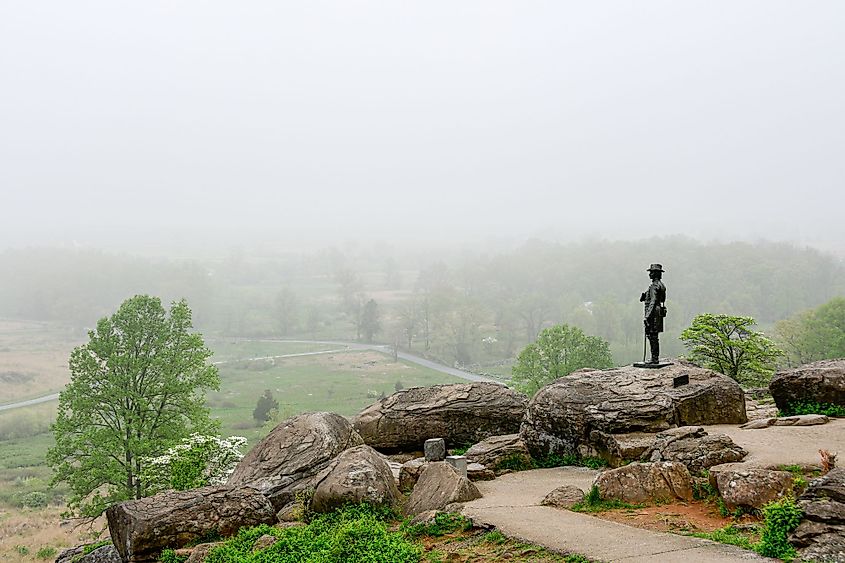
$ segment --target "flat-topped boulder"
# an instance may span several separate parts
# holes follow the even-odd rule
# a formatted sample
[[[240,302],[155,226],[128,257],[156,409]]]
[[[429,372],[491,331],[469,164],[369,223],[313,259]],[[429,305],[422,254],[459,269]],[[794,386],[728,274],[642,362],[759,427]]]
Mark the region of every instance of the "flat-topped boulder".
[[[499,436],[492,436],[470,447],[464,454],[470,463],[477,463],[495,471],[503,461],[517,459],[522,460],[527,464],[530,458],[528,450],[517,433]]]
[[[792,406],[799,404],[835,405],[845,407],[845,359],[837,359],[814,362],[790,369],[778,371],[768,386],[777,406],[781,411],[790,412]]]
[[[675,461],[684,464],[691,473],[696,475],[711,467],[728,463],[740,462],[747,455],[747,451],[733,442],[729,436],[722,434],[710,435],[700,426],[687,426],[668,430],[657,434],[653,445],[642,456],[642,461]]]
[[[580,370],[556,380],[538,391],[529,403],[519,434],[533,457],[542,457],[552,454],[597,455],[597,450],[591,442],[591,434],[594,430],[604,434],[656,433],[678,426],[724,424],[741,424],[746,422],[745,397],[742,388],[731,378],[711,370],[698,367],[683,361],[676,361],[673,365],[659,369],[638,368],[629,366],[608,370]],[[688,383],[675,387],[676,378],[688,379]]]
[[[248,485],[258,489],[270,500],[277,511],[295,500],[296,492],[313,487],[316,476],[332,462],[339,454],[347,449],[364,443],[347,419],[334,413],[319,412],[299,415],[289,418],[282,422],[248,452],[235,469],[226,484],[233,487]]]
[[[473,444],[491,436],[516,433],[525,412],[527,397],[501,384],[482,382],[474,383],[442,385],[404,389],[376,402],[363,410],[353,421],[354,427],[366,444],[383,452],[412,451],[421,449],[426,440],[432,438],[444,438],[448,447]]]

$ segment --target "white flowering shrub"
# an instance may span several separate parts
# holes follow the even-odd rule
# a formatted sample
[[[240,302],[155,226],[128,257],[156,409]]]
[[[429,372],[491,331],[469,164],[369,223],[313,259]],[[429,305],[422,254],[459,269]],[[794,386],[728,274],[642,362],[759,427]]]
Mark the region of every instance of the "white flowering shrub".
[[[146,494],[151,495],[166,489],[187,490],[209,485],[224,484],[244,455],[241,450],[247,443],[246,438],[238,436],[223,438],[195,433],[182,442],[171,448],[160,457],[146,459],[143,481],[146,487]]]

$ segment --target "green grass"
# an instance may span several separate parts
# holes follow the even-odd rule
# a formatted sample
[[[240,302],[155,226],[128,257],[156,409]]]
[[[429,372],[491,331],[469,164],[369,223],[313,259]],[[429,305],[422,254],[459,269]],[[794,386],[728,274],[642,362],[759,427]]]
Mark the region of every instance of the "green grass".
[[[458,531],[466,531],[472,528],[472,522],[460,514],[440,512],[435,515],[434,522],[427,524],[424,523],[411,525],[408,520],[402,524],[401,530],[410,538],[415,539],[424,536],[436,537],[441,536]]]
[[[695,537],[706,539],[717,542],[736,546],[750,550],[754,550],[754,543],[748,533],[736,529],[732,524],[728,526],[708,533],[701,532],[689,534]]]
[[[595,484],[590,490],[582,501],[572,506],[570,510],[577,512],[590,513],[602,512],[610,510],[625,509],[639,509],[645,505],[627,503],[616,499],[606,499],[602,498],[598,487]]]
[[[564,455],[550,454],[541,458],[532,458],[532,464],[533,468],[548,468],[568,466],[576,466],[587,467],[593,469],[598,469],[609,466],[605,459],[594,457],[584,457],[573,454]]]

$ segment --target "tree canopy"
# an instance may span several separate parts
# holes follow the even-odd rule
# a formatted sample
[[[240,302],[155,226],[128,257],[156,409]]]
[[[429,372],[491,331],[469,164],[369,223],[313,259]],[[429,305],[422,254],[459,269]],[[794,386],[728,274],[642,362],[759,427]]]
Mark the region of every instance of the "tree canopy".
[[[776,324],[776,338],[786,352],[788,364],[797,365],[819,360],[845,357],[845,298],[837,297],[815,309],[799,313]]]
[[[101,319],[89,334],[89,342],[72,350],[69,362],[71,381],[60,394],[57,419],[53,426],[56,444],[48,453],[48,462],[54,470],[54,482],[68,482],[72,493],[67,506],[83,516],[97,516],[113,503],[146,496],[149,486],[143,479],[145,459],[159,456],[193,432],[210,432],[214,427],[205,404],[204,389],[219,389],[218,369],[206,362],[211,354],[200,335],[192,332],[191,312],[184,300],[173,303],[168,313],[156,297],[138,295],[125,301],[111,317]]]
[[[740,383],[753,384],[766,384],[773,374],[778,359],[784,354],[774,343],[763,334],[752,329],[755,324],[753,317],[706,313],[697,315],[690,326],[682,332],[680,337],[689,351],[688,358],[694,363],[727,375]]]
[[[544,329],[540,333],[537,341],[525,347],[520,353],[512,370],[512,381],[519,390],[531,395],[548,383],[581,368],[590,368],[605,369],[613,366],[613,359],[607,342],[599,337],[587,335],[579,328],[563,324]]]

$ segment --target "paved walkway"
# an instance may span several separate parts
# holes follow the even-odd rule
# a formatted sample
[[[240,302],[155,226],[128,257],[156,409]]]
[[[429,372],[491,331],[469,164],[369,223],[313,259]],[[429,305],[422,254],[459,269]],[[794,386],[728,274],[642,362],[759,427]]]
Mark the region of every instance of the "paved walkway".
[[[610,562],[689,563],[714,563],[746,561],[774,561],[742,549],[695,538],[640,529],[574,512],[541,506],[540,502],[548,492],[564,484],[574,485],[585,490],[589,489],[596,472],[582,468],[568,468],[542,469],[509,474],[491,481],[475,483],[484,496],[480,499],[466,504],[463,512],[477,523],[494,526],[504,534],[559,551],[579,553],[591,559]]]

